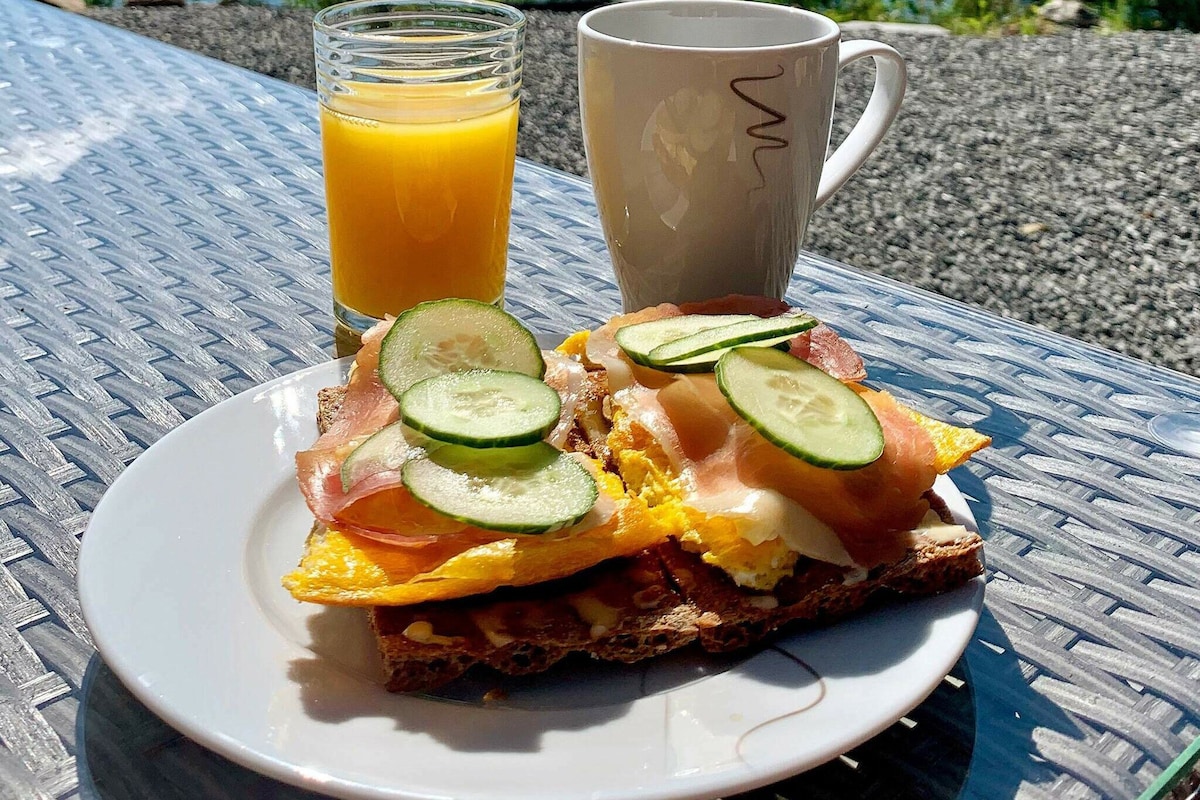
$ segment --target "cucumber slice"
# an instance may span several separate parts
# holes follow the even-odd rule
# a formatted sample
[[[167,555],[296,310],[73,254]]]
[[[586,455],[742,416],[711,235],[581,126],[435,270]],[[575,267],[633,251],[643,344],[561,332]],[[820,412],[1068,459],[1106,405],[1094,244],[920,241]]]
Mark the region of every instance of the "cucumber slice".
[[[376,473],[400,469],[408,460],[423,455],[427,449],[438,447],[439,443],[398,421],[386,426],[366,440],[351,452],[343,462],[340,472],[343,491],[347,491],[361,480]]]
[[[796,335],[817,325],[818,320],[810,315],[802,314],[793,316],[780,316],[768,318],[757,318],[703,331],[668,342],[653,349],[648,355],[649,365],[658,367],[727,349],[737,345],[753,343],[766,345],[788,340]]]
[[[440,441],[483,448],[506,447],[531,444],[542,439],[559,421],[561,403],[558,393],[540,380],[520,373],[494,370],[473,370],[440,375],[420,381],[404,392],[399,401],[401,420],[410,427]]]
[[[703,373],[712,372],[720,357],[733,347],[727,347],[720,349],[672,362],[668,364],[655,365],[651,368],[659,371],[677,373]],[[796,334],[787,335],[736,346],[771,347],[785,352],[789,351],[789,344]]]
[[[379,374],[381,381],[398,400],[405,391],[419,381],[440,374],[478,369],[499,369],[541,378],[545,370],[545,364],[534,336],[509,314],[494,306],[474,300],[452,298],[421,303],[399,315],[381,344]]]
[[[402,471],[403,482],[415,499],[442,514],[480,528],[515,533],[544,533],[570,526],[586,515],[598,499],[598,489],[592,476],[578,461],[548,444],[540,442],[526,447],[482,450],[458,445],[447,445],[405,464]]]
[[[629,357],[636,363],[647,366],[652,366],[649,360],[649,353],[656,348],[671,341],[703,331],[736,323],[760,319],[752,315],[684,315],[628,325],[617,330],[614,337],[616,342]]]
[[[758,347],[737,347],[725,353],[717,363],[715,371],[718,386],[736,412],[767,439],[790,454],[816,466],[847,470],[865,467],[879,458],[885,448],[882,427],[868,404],[856,393],[841,382],[802,360],[774,349]]]

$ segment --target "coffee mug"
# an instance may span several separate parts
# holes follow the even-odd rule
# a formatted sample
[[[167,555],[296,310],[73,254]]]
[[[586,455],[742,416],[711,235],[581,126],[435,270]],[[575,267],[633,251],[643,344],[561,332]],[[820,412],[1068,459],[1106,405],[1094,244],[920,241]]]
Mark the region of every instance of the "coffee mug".
[[[579,22],[579,74],[581,111],[588,166],[624,306],[629,310],[663,302],[700,300],[732,293],[757,294],[783,298],[812,214],[867,160],[899,111],[906,85],[905,62],[894,49],[874,41],[841,42],[838,25],[826,17],[799,9],[744,0],[636,0],[602,7],[585,14]],[[826,160],[839,69],[868,56],[876,61],[875,85],[864,113],[844,142]]]

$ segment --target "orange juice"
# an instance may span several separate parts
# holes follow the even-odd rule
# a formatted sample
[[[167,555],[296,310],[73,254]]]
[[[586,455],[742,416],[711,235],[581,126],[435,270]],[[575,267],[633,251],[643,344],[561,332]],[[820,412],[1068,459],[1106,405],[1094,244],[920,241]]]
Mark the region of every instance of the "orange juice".
[[[518,114],[518,102],[503,92],[473,92],[471,83],[452,86],[356,83],[347,95],[334,96],[332,107],[321,104],[321,123],[335,303],[348,311],[375,318],[397,313],[424,300],[455,296],[497,303],[503,296]]]

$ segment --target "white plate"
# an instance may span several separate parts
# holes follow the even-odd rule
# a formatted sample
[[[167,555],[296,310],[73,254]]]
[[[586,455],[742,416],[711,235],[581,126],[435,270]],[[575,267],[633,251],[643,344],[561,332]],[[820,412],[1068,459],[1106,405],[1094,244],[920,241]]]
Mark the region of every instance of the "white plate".
[[[295,603],[278,581],[296,563],[311,520],[294,481],[293,454],[315,440],[316,390],[343,382],[346,360],[303,370],[223,402],[176,429],[140,456],[113,484],[93,514],[79,554],[79,589],[85,619],[106,662],[139,700],[186,735],[239,763],[293,784],[347,798],[553,799],[582,798],[699,798],[749,789],[820,764],[875,735],[921,702],[955,664],[976,626],[984,592],[982,578],[943,596],[882,608],[825,629],[795,635],[768,649],[726,660],[687,655],[651,660],[635,667],[575,662],[546,675],[511,682],[505,702],[483,704],[475,687],[460,684],[448,698],[391,695],[382,689],[375,652],[361,612]],[[937,487],[961,522],[974,525],[962,496],[946,478]]]

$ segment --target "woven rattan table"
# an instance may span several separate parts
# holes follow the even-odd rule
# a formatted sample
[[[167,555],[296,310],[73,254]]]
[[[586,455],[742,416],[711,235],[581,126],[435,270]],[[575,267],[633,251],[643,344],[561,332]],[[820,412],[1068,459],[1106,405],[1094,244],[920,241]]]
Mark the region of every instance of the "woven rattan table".
[[[25,0],[0,3],[0,566],[0,793],[3,797],[228,798],[308,796],[229,763],[176,733],[134,701],[92,650],[75,591],[75,559],[91,510],[123,468],[166,432],[209,406],[268,379],[332,357],[333,343],[315,102],[310,93]],[[1200,382],[815,258],[803,258],[789,296],[837,326],[868,358],[874,378],[929,412],[978,427],[993,436],[996,444],[955,475],[987,538],[989,575],[985,613],[965,657],[929,700],[888,731],[842,758],[753,797],[1136,798],[1200,733],[1200,461],[1161,449],[1147,433],[1146,422],[1157,411],[1200,407]],[[508,307],[538,331],[561,332],[599,321],[619,307],[587,183],[524,162],[517,174]]]

